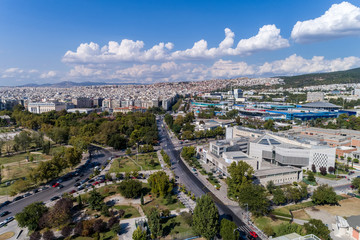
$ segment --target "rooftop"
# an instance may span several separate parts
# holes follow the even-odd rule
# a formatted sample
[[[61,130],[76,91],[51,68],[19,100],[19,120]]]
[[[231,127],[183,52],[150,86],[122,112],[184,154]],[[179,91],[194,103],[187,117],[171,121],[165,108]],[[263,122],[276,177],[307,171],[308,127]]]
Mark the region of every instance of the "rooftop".
[[[307,108],[305,107],[314,108],[341,108],[341,107],[331,103],[318,101],[319,102],[313,102],[302,105],[300,106]]]
[[[278,166],[270,168],[265,168],[258,170],[256,170],[254,175],[257,177],[271,175],[287,173],[296,172],[301,171],[301,169],[293,167],[287,166],[279,167],[281,166]]]

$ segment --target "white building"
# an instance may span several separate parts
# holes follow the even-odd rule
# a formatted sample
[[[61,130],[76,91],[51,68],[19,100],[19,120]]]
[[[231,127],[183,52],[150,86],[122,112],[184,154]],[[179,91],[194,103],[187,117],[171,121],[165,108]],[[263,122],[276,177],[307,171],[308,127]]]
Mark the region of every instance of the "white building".
[[[66,108],[66,104],[62,102],[34,102],[28,104],[28,111],[32,113],[36,113],[39,114],[51,111],[58,111],[65,110]]]
[[[314,102],[323,101],[324,99],[324,93],[322,92],[308,92],[307,95],[307,102]]]

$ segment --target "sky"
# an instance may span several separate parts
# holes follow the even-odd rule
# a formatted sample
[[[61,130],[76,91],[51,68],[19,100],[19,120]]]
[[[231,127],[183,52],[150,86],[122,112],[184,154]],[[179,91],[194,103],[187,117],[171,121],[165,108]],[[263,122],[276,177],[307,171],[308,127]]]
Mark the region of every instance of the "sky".
[[[32,83],[53,83],[63,81],[94,81],[124,83],[143,83],[185,81],[192,81],[241,77],[265,77],[336,71],[360,67],[360,1],[304,0],[241,0],[230,1],[200,0],[137,1],[87,0],[0,0],[0,86],[14,86]]]

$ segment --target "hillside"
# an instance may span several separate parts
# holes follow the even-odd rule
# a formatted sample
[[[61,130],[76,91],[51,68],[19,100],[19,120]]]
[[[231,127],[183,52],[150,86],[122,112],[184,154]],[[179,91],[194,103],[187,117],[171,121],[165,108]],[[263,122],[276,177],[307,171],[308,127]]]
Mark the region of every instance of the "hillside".
[[[280,76],[278,77],[284,79],[285,83],[285,87],[299,87],[315,85],[339,84],[350,83],[360,83],[360,68],[351,69],[346,71],[341,71],[325,73],[308,74],[295,76]]]

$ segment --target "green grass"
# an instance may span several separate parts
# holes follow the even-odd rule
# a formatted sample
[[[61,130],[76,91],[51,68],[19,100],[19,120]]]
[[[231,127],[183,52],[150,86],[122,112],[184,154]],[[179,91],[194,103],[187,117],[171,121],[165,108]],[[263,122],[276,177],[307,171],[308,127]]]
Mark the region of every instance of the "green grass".
[[[185,222],[184,218],[180,215],[178,215],[178,216],[165,219],[162,220],[163,234],[163,236],[170,237],[170,239],[182,239],[191,237],[196,235],[195,234],[190,226]]]
[[[286,215],[291,216],[290,211],[293,211],[303,209],[309,207],[315,206],[315,204],[311,201],[307,201],[309,202],[300,203],[293,205],[291,205],[279,208],[273,210],[273,214],[276,215],[278,212],[280,216]]]
[[[172,196],[173,200],[174,201],[170,204],[166,205],[165,202],[164,198],[160,197],[153,197],[153,201],[149,202],[142,206],[142,208],[145,214],[147,214],[152,208],[156,208],[160,210],[169,209],[170,211],[180,209],[186,207],[174,196]]]
[[[104,233],[100,233],[100,240],[117,240],[118,238],[118,237],[114,232],[110,231]],[[80,237],[72,238],[70,239],[77,240],[92,240],[95,238],[91,237],[86,237],[78,236]]]
[[[138,166],[140,165],[141,166],[143,170],[154,170],[161,169],[161,165],[160,164],[156,153],[152,151],[152,153],[139,154],[136,159],[136,155],[131,155],[132,160],[127,157],[122,157],[114,160],[113,164],[112,164],[109,172],[111,173],[113,172],[117,173],[118,172],[126,172],[139,171],[142,169]],[[150,165],[152,159],[154,161],[154,165]]]
[[[317,172],[316,174],[315,172],[315,176],[322,178],[333,180],[339,180],[342,178],[336,178],[336,175],[332,174],[329,174],[323,175]]]
[[[140,217],[141,216],[139,212],[136,208],[132,206],[122,205],[115,205],[114,208],[118,210],[124,210],[125,212],[124,216],[120,219],[124,219]]]

